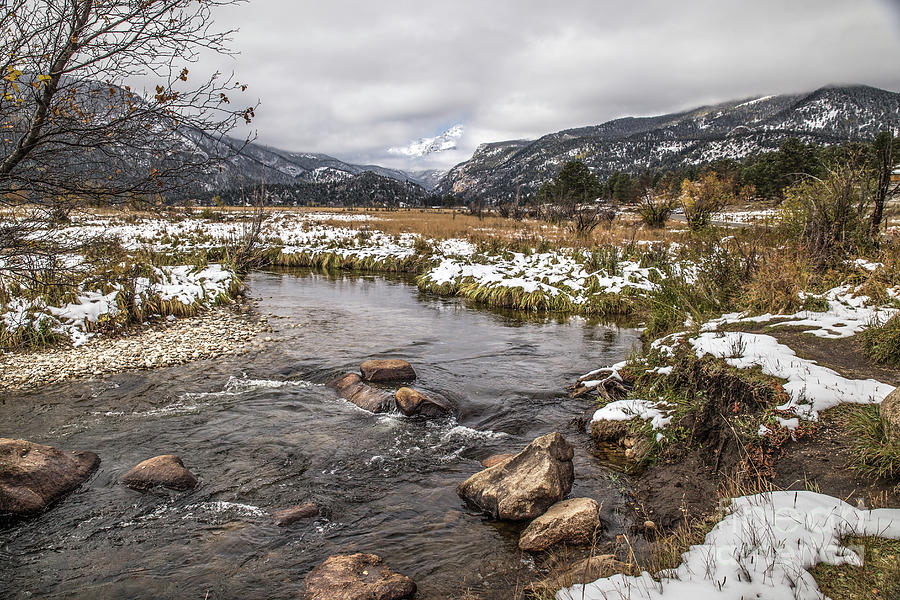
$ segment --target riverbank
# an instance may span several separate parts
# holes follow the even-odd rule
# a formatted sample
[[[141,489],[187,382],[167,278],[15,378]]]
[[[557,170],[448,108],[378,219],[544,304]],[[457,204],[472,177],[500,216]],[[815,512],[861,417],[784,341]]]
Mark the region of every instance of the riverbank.
[[[134,214],[86,215],[45,234],[65,246],[82,239],[93,239],[104,249],[113,241],[129,259],[112,265],[110,274],[91,275],[67,297],[41,289],[30,291],[21,283],[0,281],[0,347],[45,343],[48,334],[78,339],[122,319],[140,320],[144,312],[166,315],[188,307],[226,301],[238,294],[238,274],[249,267],[298,267],[378,273],[409,273],[423,292],[458,297],[487,306],[547,314],[578,314],[601,318],[645,321],[650,339],[679,329],[686,321],[703,322],[737,310],[751,310],[753,314],[795,311],[817,295],[848,281],[879,290],[900,289],[900,260],[897,249],[888,245],[867,257],[850,257],[826,271],[817,271],[801,250],[785,248],[786,237],[767,226],[730,230],[715,228],[699,233],[647,229],[624,217],[590,238],[568,234],[559,226],[494,218],[486,219],[480,228],[470,226],[479,219],[457,216],[470,225],[466,237],[446,237],[460,231],[446,214],[435,218],[442,228],[425,228],[426,212],[381,213],[272,210],[261,214],[205,210],[201,213],[142,216]],[[111,309],[98,317],[84,307],[104,302]],[[77,268],[93,273],[96,266],[70,256]],[[180,296],[171,293],[176,286],[189,292]]]
[[[60,345],[0,353],[0,390],[22,391],[76,379],[97,378],[124,371],[161,368],[241,353],[259,343],[261,335],[271,330],[265,319],[260,319],[246,301],[237,304],[213,307],[192,317],[174,318],[158,318],[146,325],[133,326],[115,336],[100,336],[91,338],[82,345],[73,347]]]
[[[808,506],[790,507],[798,521],[816,519],[817,502],[828,502],[829,515],[857,509],[889,509],[896,522],[900,503],[900,446],[891,439],[891,419],[879,409],[900,383],[900,368],[874,361],[859,338],[898,315],[898,287],[883,287],[870,298],[863,286],[845,285],[805,298],[806,310],[781,314],[734,313],[690,326],[645,345],[644,350],[626,361],[582,375],[572,391],[580,396],[596,394],[599,406],[590,425],[596,451],[612,466],[620,465],[631,473],[629,510],[636,533],[650,542],[644,556],[637,557],[633,576],[644,570],[654,573],[692,562],[686,552],[717,543],[705,536],[726,526],[736,502],[762,505],[794,493],[823,494]],[[795,572],[809,571],[803,594],[848,589],[844,581],[871,580],[879,583],[849,595],[830,596],[877,600],[886,590],[900,591],[900,575],[893,560],[871,560],[858,565],[819,559],[792,563]],[[889,529],[861,534],[851,526],[835,529],[835,545],[852,544],[864,552],[897,552],[900,542],[882,539],[899,537]],[[620,598],[618,584],[627,581],[639,586],[651,581],[603,580],[586,587],[586,597]],[[659,597],[678,597],[678,585],[660,573]],[[861,267],[880,274],[883,281],[896,282],[881,264]],[[616,544],[604,549],[628,559],[631,546]],[[776,521],[766,526],[782,536]]]

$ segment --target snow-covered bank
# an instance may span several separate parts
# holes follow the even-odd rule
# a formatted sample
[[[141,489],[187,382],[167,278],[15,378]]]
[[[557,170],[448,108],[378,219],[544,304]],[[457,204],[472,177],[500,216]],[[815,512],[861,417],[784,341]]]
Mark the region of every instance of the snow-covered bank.
[[[425,272],[420,278],[420,284],[423,288],[453,293],[466,287],[480,290],[487,297],[494,291],[519,290],[523,295],[540,294],[550,299],[546,306],[560,310],[581,310],[604,296],[624,294],[640,295],[655,290],[656,282],[665,276],[658,268],[643,268],[634,261],[620,261],[612,274],[606,269],[589,270],[586,263],[590,258],[590,252],[577,257],[572,252],[554,251],[542,253],[526,254],[515,252],[474,257],[458,258],[445,258],[436,266]]]
[[[691,547],[678,568],[657,574],[657,580],[646,572],[637,577],[618,575],[560,590],[556,596],[557,600],[693,600],[701,598],[720,598],[724,600],[746,600],[752,598],[771,600],[822,600],[822,594],[808,570],[820,563],[835,565],[862,565],[862,557],[840,544],[843,538],[849,536],[876,536],[900,540],[900,509],[859,510],[836,498],[816,493],[783,491],[736,498],[732,502],[727,515],[707,536],[703,544]]]
[[[12,296],[9,301],[0,307],[0,319],[7,335],[20,335],[29,330],[35,333],[51,334],[68,338],[76,346],[82,345],[95,334],[96,329],[112,321],[128,310],[126,295],[131,296],[134,308],[139,309],[145,318],[167,314],[181,314],[189,308],[206,307],[229,298],[237,280],[235,274],[218,264],[212,264],[202,268],[189,266],[153,267],[151,276],[135,278],[132,289],[126,289],[122,282],[106,282],[109,292],[84,282],[72,301],[56,306],[47,304],[43,298],[30,299]],[[168,310],[161,310],[164,302]]]
[[[638,399],[627,399],[610,402],[596,411],[592,417],[592,421],[626,421],[636,418],[651,422],[653,429],[660,429],[668,425],[671,421],[671,417],[665,412],[666,406],[660,403]]]
[[[746,313],[731,313],[709,321],[692,330],[675,333],[654,341],[650,348],[664,357],[673,357],[678,346],[683,343],[699,357],[709,354],[738,369],[759,368],[762,373],[784,380],[783,387],[791,399],[776,409],[790,415],[779,415],[778,422],[789,429],[796,429],[802,420],[817,421],[819,413],[844,403],[861,404],[880,403],[895,387],[872,379],[851,379],[815,361],[797,356],[795,351],[772,335],[731,330],[737,327],[797,328],[806,334],[825,339],[839,339],[854,336],[873,323],[885,321],[900,312],[894,306],[879,306],[866,296],[857,296],[849,286],[840,286],[818,297],[826,302],[828,309],[821,311],[807,310],[792,314],[767,314],[749,317]],[[618,364],[590,372],[579,378],[576,387],[580,393],[599,388],[613,378],[621,380],[620,372],[627,363]],[[672,366],[657,366],[651,371],[663,376],[671,374]],[[886,290],[889,298],[898,298],[898,288]]]
[[[867,296],[854,294],[854,290],[849,286],[838,286],[817,297],[806,294],[803,299],[816,298],[826,301],[828,309],[821,311],[806,310],[791,314],[776,314],[768,313],[751,317],[744,313],[729,313],[706,323],[700,328],[704,331],[716,331],[727,325],[748,324],[764,324],[781,327],[795,327],[818,337],[835,339],[854,336],[874,322],[883,322],[900,312],[900,309],[888,306],[878,306]],[[889,298],[900,299],[900,287],[885,290]]]
[[[872,379],[858,380],[843,377],[833,370],[818,364],[814,361],[798,357],[790,347],[780,343],[773,336],[738,332],[706,332],[688,340],[698,357],[708,354],[725,360],[728,364],[737,368],[760,367],[763,373],[786,380],[783,388],[792,398],[787,404],[779,406],[778,410],[789,411],[801,418],[814,421],[818,419],[818,413],[843,403],[863,404],[868,403],[880,403],[895,387]],[[787,420],[783,425],[793,429],[800,423],[795,420]]]
[[[377,230],[377,223],[366,216],[329,213],[276,211],[268,215],[261,226],[259,241],[273,264],[285,266],[338,266],[371,269],[415,271],[422,289],[448,295],[460,295],[489,303],[541,311],[608,312],[627,303],[616,304],[621,298],[644,296],[654,291],[665,274],[660,268],[642,266],[635,256],[626,257],[620,249],[615,256],[592,256],[592,251],[568,249],[508,251],[478,248],[466,239],[431,240],[415,233],[392,235]],[[235,218],[212,221],[197,219],[90,217],[50,233],[53,238],[66,243],[89,239],[116,239],[128,251],[142,250],[181,258],[192,252],[219,250],[240,239],[249,228],[247,221]],[[636,254],[653,250],[652,244],[638,244],[641,249]],[[366,223],[362,229],[349,226],[350,220]],[[692,265],[678,265],[684,272],[690,271]]]

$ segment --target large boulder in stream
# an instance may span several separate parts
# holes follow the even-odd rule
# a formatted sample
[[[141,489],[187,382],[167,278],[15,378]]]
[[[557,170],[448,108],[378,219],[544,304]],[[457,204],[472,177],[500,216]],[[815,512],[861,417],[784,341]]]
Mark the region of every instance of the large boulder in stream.
[[[559,432],[554,432],[538,438],[512,458],[475,474],[458,486],[457,493],[464,499],[493,517],[506,520],[531,520],[541,515],[552,505],[562,499],[569,493],[574,480],[573,449]]]
[[[900,437],[900,386],[884,398],[880,406],[880,410],[881,418],[890,434],[895,437]]]
[[[430,396],[422,392],[406,387],[402,387],[395,394],[396,402],[399,409],[404,415],[409,416],[419,415],[429,417],[437,417],[446,415],[452,413],[452,406],[447,402],[442,399]]]
[[[99,464],[100,460],[96,453],[80,451],[64,452],[53,447],[16,439],[0,438],[0,515],[13,518],[27,517],[41,512],[54,502],[73,490],[86,480]]]
[[[575,498],[558,502],[549,508],[547,512],[535,519],[520,535],[519,548],[524,551],[535,552],[543,551],[557,544],[563,543],[575,545],[592,543],[596,534],[600,531],[602,526],[599,516],[600,505],[594,500],[589,498]]]
[[[341,397],[363,409],[375,413],[389,412],[394,404],[393,396],[385,392],[372,387],[364,383],[359,375],[354,373],[348,373],[328,383],[327,387],[335,389]]]
[[[403,381],[411,381],[416,379],[416,374],[414,369],[407,361],[398,359],[384,359],[380,360],[369,360],[361,363],[360,370],[365,381],[374,382]]]
[[[416,584],[409,578],[391,571],[384,565],[382,559],[376,555],[359,553],[350,555],[339,555],[331,556],[311,571],[306,578],[306,600],[405,600],[413,598],[416,592]]]
[[[197,485],[198,480],[184,465],[180,457],[173,455],[161,455],[141,462],[123,476],[122,481],[127,487],[140,490],[146,490],[157,487],[163,487],[178,491],[184,491],[192,489]]]

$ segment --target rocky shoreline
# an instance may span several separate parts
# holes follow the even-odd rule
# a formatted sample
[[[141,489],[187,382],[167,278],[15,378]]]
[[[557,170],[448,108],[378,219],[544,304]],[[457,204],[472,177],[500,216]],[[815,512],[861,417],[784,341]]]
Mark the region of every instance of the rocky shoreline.
[[[103,376],[128,370],[151,369],[179,365],[194,361],[241,353],[251,348],[259,335],[271,331],[266,319],[255,314],[248,303],[215,307],[196,316],[177,319],[158,319],[143,327],[114,337],[98,336],[79,347],[58,346],[0,354],[0,390],[21,391],[70,380]]]

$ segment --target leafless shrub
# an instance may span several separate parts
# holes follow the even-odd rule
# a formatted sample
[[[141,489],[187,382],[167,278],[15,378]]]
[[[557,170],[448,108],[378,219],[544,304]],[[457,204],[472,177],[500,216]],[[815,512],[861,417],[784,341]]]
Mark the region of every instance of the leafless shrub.
[[[850,253],[866,250],[873,243],[867,220],[875,195],[873,181],[861,154],[855,154],[829,170],[823,178],[810,177],[788,189],[782,208],[782,226],[790,236],[801,240],[807,249],[814,264],[820,269]]]
[[[676,203],[675,199],[665,195],[648,192],[642,197],[638,212],[641,217],[642,222],[649,228],[658,229],[663,228],[665,224],[675,207]]]
[[[266,263],[265,246],[262,238],[263,230],[263,225],[266,218],[266,196],[265,185],[253,190],[251,197],[253,209],[250,219],[243,224],[241,232],[233,237],[224,245],[224,262],[232,268],[236,273],[245,273]]]

